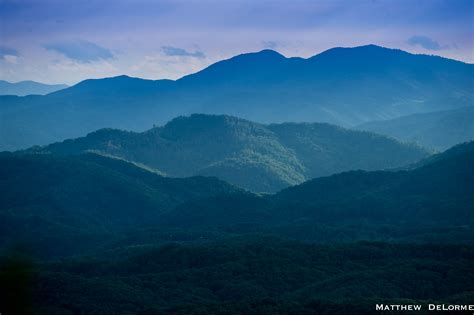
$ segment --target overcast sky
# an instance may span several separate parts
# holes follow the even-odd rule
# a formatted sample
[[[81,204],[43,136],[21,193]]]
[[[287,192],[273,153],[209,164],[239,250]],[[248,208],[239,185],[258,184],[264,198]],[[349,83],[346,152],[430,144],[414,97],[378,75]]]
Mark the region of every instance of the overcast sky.
[[[289,0],[285,1],[231,0],[212,1],[208,0],[185,1],[117,0],[104,1],[66,0],[0,0],[0,78],[10,81],[33,80],[48,83],[62,83],[73,84],[84,79],[113,76],[123,74],[150,79],[177,78],[201,69],[214,62],[237,54],[271,48],[287,56],[309,57],[327,49],[338,46],[348,47],[369,44],[373,44],[420,53],[440,55],[470,63],[474,63],[474,0]]]

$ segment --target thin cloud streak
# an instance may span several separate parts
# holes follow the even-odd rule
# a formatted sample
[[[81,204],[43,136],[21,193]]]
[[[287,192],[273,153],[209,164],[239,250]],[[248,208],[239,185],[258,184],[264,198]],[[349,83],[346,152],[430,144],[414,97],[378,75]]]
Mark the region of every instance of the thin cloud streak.
[[[190,52],[182,48],[175,47],[169,46],[162,46],[161,49],[165,55],[170,56],[187,57],[202,58],[206,58],[205,54],[201,51]]]
[[[436,41],[431,38],[430,37],[417,35],[418,36],[413,36],[408,39],[406,42],[412,46],[420,46],[427,50],[438,51],[440,50],[449,48],[450,47],[446,45],[442,46]]]
[[[44,47],[48,50],[54,51],[61,54],[70,59],[79,62],[84,63],[88,63],[101,60],[105,60],[113,58],[113,55],[111,51],[94,43],[87,41],[81,40],[76,41],[67,41],[45,44]]]

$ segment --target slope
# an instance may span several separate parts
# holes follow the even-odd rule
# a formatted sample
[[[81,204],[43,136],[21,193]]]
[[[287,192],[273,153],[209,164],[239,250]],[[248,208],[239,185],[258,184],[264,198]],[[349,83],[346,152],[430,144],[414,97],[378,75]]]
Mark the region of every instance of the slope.
[[[64,84],[57,84],[53,85],[45,84],[33,81],[22,81],[14,83],[8,82],[9,81],[0,80],[0,95],[10,95],[23,96],[35,94],[36,95],[44,95],[63,89],[67,88],[68,86]]]
[[[266,50],[256,53],[244,54],[213,64],[199,72],[174,81],[167,80],[149,81],[123,76],[98,80],[86,80],[70,88],[42,97],[0,98],[0,124],[4,125],[0,140],[0,150],[10,150],[48,143],[74,137],[105,127],[119,128],[140,131],[156,123],[161,124],[174,117],[198,112],[203,113],[236,115],[263,123],[290,121],[315,121],[335,123],[344,126],[353,126],[369,121],[393,118],[414,113],[453,109],[473,105],[474,65],[434,56],[416,55],[398,50],[369,45],[352,48],[334,48],[307,59],[297,58],[287,58],[273,51]]]
[[[357,126],[357,129],[370,131],[394,137],[403,141],[415,142],[423,146],[439,150],[443,150],[460,143],[473,140],[474,138],[474,106],[445,111],[439,111],[428,113],[410,115],[388,120],[370,122]]]
[[[402,144],[392,139],[367,132],[353,131],[326,124],[294,124],[264,125],[229,116],[222,116],[195,114],[188,117],[177,117],[162,127],[156,127],[142,133],[105,129],[89,134],[85,137],[66,141],[30,150],[36,152],[59,154],[77,154],[87,151],[93,151],[122,158],[148,166],[171,176],[179,177],[197,175],[215,176],[246,189],[259,192],[273,192],[288,186],[301,183],[308,179],[354,169],[374,170],[401,166],[415,162],[428,155],[426,151],[419,147]]]
[[[44,251],[70,252],[80,247],[87,247],[105,240],[100,238],[105,235],[138,227],[150,227],[156,223],[160,215],[187,201],[238,191],[233,187],[214,178],[196,177],[184,179],[173,179],[162,177],[126,162],[91,154],[71,157],[62,157],[47,155],[28,155],[0,154],[0,189],[2,193],[0,199],[1,232],[2,248],[13,241],[37,244],[45,246]],[[81,239],[76,244],[75,239]]]

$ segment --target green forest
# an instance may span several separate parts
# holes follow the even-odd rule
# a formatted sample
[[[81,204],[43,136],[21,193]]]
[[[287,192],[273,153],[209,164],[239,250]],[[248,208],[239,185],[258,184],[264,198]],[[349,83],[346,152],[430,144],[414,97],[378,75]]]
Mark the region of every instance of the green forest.
[[[473,227],[474,183],[474,142],[457,146],[404,168],[382,171],[352,171],[314,179],[272,194],[253,193],[212,177],[169,178],[124,160],[93,153],[57,154],[22,152],[0,154],[1,197],[0,201],[2,262],[0,276],[2,287],[2,305],[6,305],[6,314],[207,314],[211,313],[282,314],[359,314],[375,313],[375,304],[470,303],[474,293],[474,231]]]

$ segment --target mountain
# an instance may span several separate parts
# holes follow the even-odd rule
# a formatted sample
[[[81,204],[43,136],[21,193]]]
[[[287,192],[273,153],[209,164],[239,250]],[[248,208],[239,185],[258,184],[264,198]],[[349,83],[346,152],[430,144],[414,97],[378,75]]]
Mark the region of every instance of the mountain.
[[[354,226],[372,233],[388,233],[395,238],[401,238],[403,233],[412,234],[414,230],[421,231],[427,227],[442,227],[461,230],[460,226],[469,227],[474,223],[474,197],[472,193],[474,186],[474,141],[458,146],[425,160],[413,169],[398,171],[352,171],[311,180],[299,185],[287,188],[273,195],[265,196],[253,200],[249,197],[236,199],[235,195],[214,197],[187,202],[162,216],[166,226],[232,226],[247,225],[263,227],[268,232],[287,235],[295,238],[316,239],[320,240],[322,235],[332,238],[327,233],[353,233],[349,227]],[[472,242],[473,238],[472,228],[465,231]],[[317,225],[332,226],[333,231],[322,229]],[[402,233],[398,228],[407,229]]]
[[[22,81],[14,83],[11,83],[7,81],[0,80],[0,95],[10,95],[23,96],[35,94],[36,95],[44,95],[60,90],[67,88],[68,86],[64,84],[60,84],[54,85],[45,84],[33,81]]]
[[[309,58],[287,58],[276,52],[270,50],[240,55],[213,64],[201,71],[175,81],[167,80],[150,81],[123,76],[96,80],[86,80],[72,87],[44,96],[10,97],[0,97],[0,150],[14,150],[53,142],[75,137],[105,127],[142,131],[154,124],[161,124],[177,116],[198,113],[234,115],[263,123],[288,121],[299,122],[327,122],[345,126],[353,126],[373,120],[388,119],[415,113],[454,109],[471,105],[474,99],[473,84],[474,65],[434,56],[414,55],[403,51],[369,45],[352,48],[334,48]]]
[[[104,234],[128,230],[133,227],[152,227],[160,215],[187,201],[194,199],[206,198],[224,193],[237,192],[236,188],[215,178],[197,177],[182,179],[174,179],[163,177],[123,161],[90,154],[66,157],[46,155],[22,155],[3,153],[0,157],[0,187],[2,194],[0,198],[1,236],[0,249],[13,240],[43,245],[48,244],[43,255],[47,256],[48,251],[59,252],[64,251],[68,252],[100,242]],[[50,243],[56,243],[55,248]],[[80,242],[75,243],[79,237]]]
[[[404,166],[415,162],[427,156],[428,152],[419,147],[400,143],[392,139],[367,132],[355,131],[323,123],[289,123],[265,125],[230,116],[194,114],[188,117],[177,117],[162,127],[157,127],[141,133],[109,129],[103,129],[89,134],[85,137],[52,144],[45,147],[33,148],[29,152],[60,154],[79,154],[90,151],[104,155],[117,157],[138,163],[170,176],[184,177],[196,175],[215,176],[238,186],[257,192],[273,192],[291,185],[299,184],[309,179],[355,169],[374,170]]]
[[[370,122],[357,126],[357,129],[370,131],[394,137],[402,141],[415,142],[423,146],[439,150],[443,150],[460,143],[474,140],[474,106],[457,109],[410,115],[388,120]]]
[[[72,156],[8,153],[0,154],[1,195],[0,200],[0,250],[17,242],[26,244],[41,257],[68,255],[107,248],[125,247],[140,243],[175,241],[206,241],[240,234],[261,233],[315,242],[367,239],[426,241],[430,239],[461,242],[474,241],[471,226],[474,219],[472,190],[474,185],[474,174],[471,166],[474,159],[474,142],[454,148],[427,160],[418,167],[404,171],[353,171],[316,179],[281,191],[274,195],[258,195],[240,190],[215,178],[204,177],[178,178],[167,178],[127,162],[90,153]]]
[[[93,154],[66,156],[47,154],[1,153],[0,160],[0,280],[2,284],[1,305],[12,314],[20,307],[43,314],[93,313],[194,314],[222,313],[267,314],[279,313],[336,314],[377,314],[374,304],[469,304],[473,297],[474,281],[474,196],[474,141],[455,147],[426,159],[410,169],[398,171],[353,171],[315,179],[270,195],[258,195],[243,191],[214,178],[199,177],[179,179],[166,178],[127,162]],[[184,134],[194,131],[180,129]]]
[[[354,171],[339,174],[328,177],[315,179],[281,191],[274,196],[279,202],[284,204],[285,212],[298,211],[291,213],[300,219],[302,215],[314,219],[332,220],[369,219],[384,221],[397,220],[415,223],[420,220],[439,222],[457,222],[457,224],[472,224],[474,217],[474,197],[471,192],[474,187],[474,171],[472,167],[474,160],[474,142],[470,142],[455,147],[435,156],[428,158],[417,167],[410,170],[389,172],[379,171],[374,172]]]

